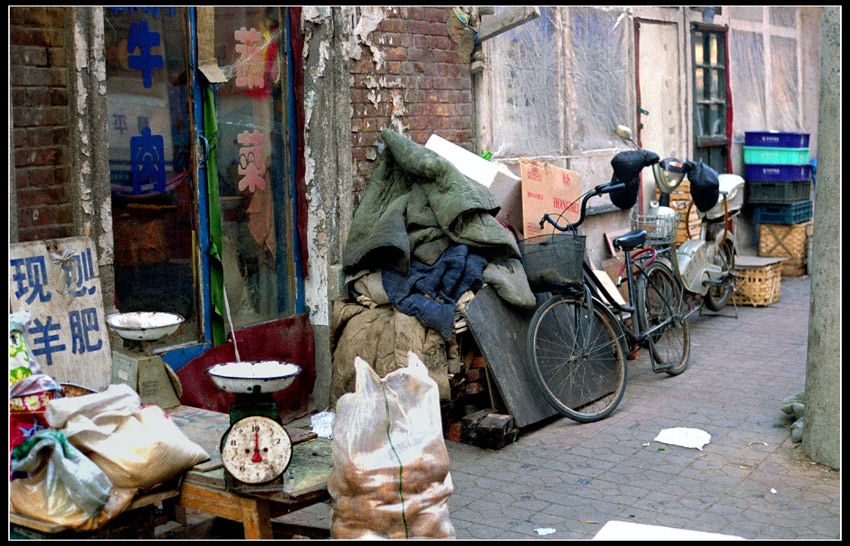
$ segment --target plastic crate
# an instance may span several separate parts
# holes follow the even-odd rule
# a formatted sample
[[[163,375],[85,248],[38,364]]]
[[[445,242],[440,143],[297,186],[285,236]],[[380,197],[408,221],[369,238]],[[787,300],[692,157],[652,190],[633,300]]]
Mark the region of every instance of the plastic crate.
[[[809,159],[809,148],[789,148],[744,146],[744,163],[750,165],[754,164],[767,165],[799,165],[807,163]]]
[[[809,146],[809,133],[770,131],[755,131],[751,132],[745,132],[745,146],[766,147],[797,148],[805,148]]]
[[[748,193],[748,202],[752,204],[790,204],[808,199],[811,195],[811,180],[798,181],[779,182],[771,181],[748,181],[746,185]]]
[[[769,204],[767,205],[758,205],[754,206],[754,222],[762,224],[770,223],[779,224],[795,224],[803,222],[812,218],[813,214],[813,204],[812,200],[806,200],[795,203],[782,205]]]
[[[749,181],[796,181],[809,180],[811,177],[811,164],[804,164],[800,165],[745,165],[745,178]]]

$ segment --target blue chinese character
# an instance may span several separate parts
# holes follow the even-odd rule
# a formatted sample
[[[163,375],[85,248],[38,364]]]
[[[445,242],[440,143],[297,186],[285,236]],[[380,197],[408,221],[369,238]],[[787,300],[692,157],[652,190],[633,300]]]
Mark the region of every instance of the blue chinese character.
[[[87,294],[94,294],[96,288],[93,286],[88,287],[84,286],[85,282],[94,277],[94,271],[92,257],[90,248],[86,248],[86,250],[72,256],[73,262],[70,260],[62,264],[62,268],[65,273],[66,281],[66,286],[70,295],[77,297]],[[76,289],[71,285],[76,284]]]
[[[46,324],[42,324],[40,319],[35,319],[34,324],[27,332],[36,336],[32,338],[34,348],[31,353],[36,356],[46,355],[46,366],[52,365],[52,353],[66,350],[65,344],[50,345],[60,339],[58,334],[49,335],[51,331],[60,330],[62,326],[58,323],[52,325],[52,317],[48,316]]]
[[[152,87],[151,69],[163,67],[163,59],[161,55],[152,55],[150,52],[151,47],[159,46],[161,42],[159,32],[149,32],[147,20],[132,24],[127,44],[127,49],[128,53],[134,53],[137,47],[141,50],[139,55],[132,55],[128,57],[129,66],[134,69],[141,69],[143,73],[143,84],[146,89]]]
[[[80,354],[99,350],[102,346],[102,340],[98,339],[94,345],[89,338],[89,332],[95,331],[99,331],[96,309],[94,307],[77,311],[69,311],[69,321],[72,339],[72,350],[73,354]]]
[[[40,303],[50,301],[52,296],[49,292],[45,293],[44,288],[47,283],[47,277],[45,261],[43,256],[22,258],[11,259],[10,264],[15,270],[11,277],[13,281],[17,283],[17,288],[14,294],[16,298],[20,299],[25,293],[32,291],[25,303],[31,304],[38,295]]]
[[[130,138],[131,156],[131,176],[134,194],[141,194],[141,183],[150,179],[154,182],[154,189],[161,192],[165,191],[166,179],[164,151],[164,138],[160,135],[151,135],[151,130],[145,126],[141,136]]]

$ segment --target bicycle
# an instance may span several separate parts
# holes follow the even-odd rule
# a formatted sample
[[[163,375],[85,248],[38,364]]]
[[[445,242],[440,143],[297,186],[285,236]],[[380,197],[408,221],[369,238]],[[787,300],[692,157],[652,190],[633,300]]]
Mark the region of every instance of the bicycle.
[[[681,281],[657,255],[672,252],[672,246],[640,248],[647,242],[657,245],[674,236],[679,217],[664,218],[616,238],[613,242],[615,249],[624,251],[625,259],[618,286],[625,270],[630,305],[619,304],[595,275],[585,252],[584,236],[577,231],[585,219],[587,200],[623,188],[625,184],[612,182],[594,187],[582,197],[579,221],[563,227],[547,213],[540,222],[541,229],[547,222],[563,233],[533,237],[519,242],[523,262],[533,290],[555,293],[534,312],[527,335],[527,351],[537,383],[548,400],[559,412],[576,421],[586,423],[603,419],[611,414],[620,402],[625,391],[627,351],[644,346],[649,347],[653,372],[677,375],[686,370],[690,355],[689,317],[699,309],[689,309],[685,301]],[[633,318],[629,327],[613,310]]]

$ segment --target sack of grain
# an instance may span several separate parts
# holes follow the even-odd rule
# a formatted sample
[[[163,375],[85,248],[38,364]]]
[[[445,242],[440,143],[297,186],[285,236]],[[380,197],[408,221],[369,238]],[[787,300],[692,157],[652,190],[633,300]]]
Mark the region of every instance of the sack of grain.
[[[408,366],[390,373],[381,379],[364,360],[355,357],[356,381],[355,392],[343,395],[337,402],[337,413],[333,428],[332,454],[334,466],[328,481],[328,490],[333,501],[332,537],[345,539],[368,538],[455,538],[455,532],[449,517],[448,501],[453,489],[449,468],[448,454],[443,437],[437,383],[428,376],[427,368],[411,351],[408,356]]]

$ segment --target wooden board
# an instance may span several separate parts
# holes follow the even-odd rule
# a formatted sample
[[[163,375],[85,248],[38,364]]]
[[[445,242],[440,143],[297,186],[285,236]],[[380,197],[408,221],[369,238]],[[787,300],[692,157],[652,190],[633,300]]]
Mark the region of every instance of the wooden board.
[[[9,248],[9,299],[12,312],[27,311],[33,317],[25,333],[30,353],[40,365],[41,372],[51,376],[59,382],[72,382],[101,392],[110,384],[112,360],[110,343],[105,321],[96,249],[90,237],[80,236],[67,238],[11,244]]]
[[[478,292],[463,311],[473,335],[488,365],[503,400],[518,427],[524,427],[557,414],[556,410],[549,405],[536,383],[526,352],[526,335],[534,310],[526,310],[509,304],[500,298],[493,287],[487,286]]]
[[[222,467],[219,442],[221,438],[230,425],[229,414],[181,405],[167,410],[167,413],[186,436],[203,447],[210,457],[210,460],[199,464],[194,467],[195,471],[204,472]],[[317,437],[315,432],[297,427],[285,426],[293,445]]]
[[[284,483],[282,491],[268,494],[254,493],[253,496],[277,502],[291,502],[323,492],[327,486],[327,480],[333,467],[331,452],[332,440],[319,437],[293,445],[292,459],[284,475]],[[223,466],[207,471],[200,471],[197,467],[187,473],[184,483],[202,486],[207,488],[224,490],[225,485]]]

